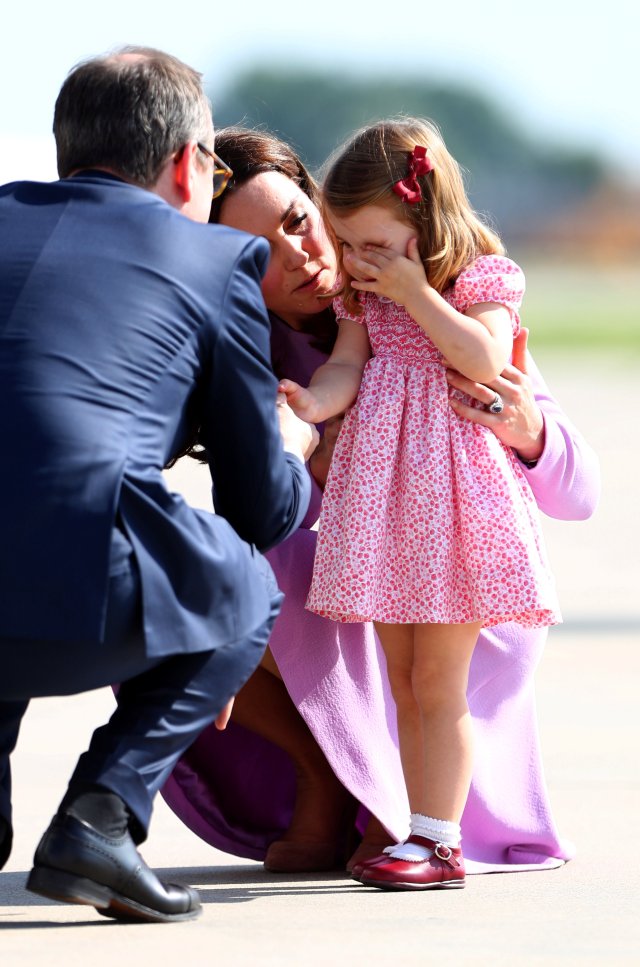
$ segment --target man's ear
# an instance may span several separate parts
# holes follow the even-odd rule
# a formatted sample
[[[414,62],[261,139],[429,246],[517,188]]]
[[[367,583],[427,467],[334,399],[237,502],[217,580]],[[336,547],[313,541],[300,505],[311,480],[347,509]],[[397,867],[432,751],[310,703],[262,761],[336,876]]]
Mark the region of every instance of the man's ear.
[[[183,204],[188,204],[192,197],[195,171],[197,144],[194,140],[186,143],[180,151],[176,153],[173,159],[173,180],[174,186],[181,199]]]

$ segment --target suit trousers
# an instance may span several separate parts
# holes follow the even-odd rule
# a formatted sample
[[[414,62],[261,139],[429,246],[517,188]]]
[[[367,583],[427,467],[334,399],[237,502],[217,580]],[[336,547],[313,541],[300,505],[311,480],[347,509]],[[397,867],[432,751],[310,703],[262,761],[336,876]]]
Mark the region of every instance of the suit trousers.
[[[8,825],[4,849],[11,835],[11,788],[10,755],[16,744],[21,721],[32,696],[71,694],[120,682],[116,708],[109,722],[94,732],[88,750],[81,755],[69,784],[74,786],[99,785],[119,795],[131,810],[131,834],[138,844],[146,838],[154,797],[169,776],[179,758],[253,673],[263,654],[282,599],[267,559],[256,556],[256,580],[266,582],[272,607],[266,620],[245,638],[208,651],[175,654],[163,659],[146,657],[142,629],[139,579],[132,558],[127,569],[111,578],[104,643],[20,641],[0,638],[0,661],[9,673],[0,680],[0,816]],[[4,845],[0,841],[0,867]]]

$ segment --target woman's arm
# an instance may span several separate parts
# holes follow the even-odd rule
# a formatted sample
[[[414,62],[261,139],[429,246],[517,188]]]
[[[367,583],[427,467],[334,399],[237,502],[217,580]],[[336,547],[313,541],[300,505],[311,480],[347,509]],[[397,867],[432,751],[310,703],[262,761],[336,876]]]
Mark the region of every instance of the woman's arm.
[[[307,389],[288,379],[280,380],[279,391],[285,394],[290,407],[302,419],[311,423],[318,423],[344,412],[354,401],[358,392],[364,367],[371,353],[366,327],[359,323],[342,319],[339,325],[339,331],[334,348],[328,360],[316,370]]]
[[[550,392],[526,348],[528,332],[524,329],[514,343],[513,363],[505,368],[498,378],[485,384],[474,382],[451,370],[447,372],[449,384],[487,406],[498,392],[504,401],[504,412],[496,414],[469,406],[454,398],[449,403],[457,413],[475,423],[489,427],[504,444],[514,449],[521,461],[539,508],[550,517],[567,520],[585,520],[595,512],[600,496],[600,474],[598,458],[579,432],[568,419]]]

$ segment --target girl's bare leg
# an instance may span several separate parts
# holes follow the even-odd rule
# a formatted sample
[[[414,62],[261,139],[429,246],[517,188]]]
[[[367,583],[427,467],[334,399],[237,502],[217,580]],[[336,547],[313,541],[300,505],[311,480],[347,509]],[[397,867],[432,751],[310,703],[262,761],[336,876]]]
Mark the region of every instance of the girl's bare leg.
[[[444,625],[417,625],[414,629],[414,660],[412,674],[413,693],[420,710],[423,742],[423,770],[424,784],[420,793],[411,803],[412,811],[443,820],[459,823],[465,806],[471,780],[473,752],[472,724],[466,696],[470,663],[481,625],[478,621],[472,624]]]
[[[439,819],[459,823],[465,804],[471,779],[472,759],[471,721],[466,696],[469,666],[481,623],[463,625],[397,625],[375,624],[385,654],[391,688],[397,707],[400,752],[411,811]]]
[[[464,864],[460,850],[460,822],[471,782],[472,759],[471,721],[466,696],[469,666],[481,623],[470,625],[450,625],[378,626],[378,633],[387,659],[392,689],[398,705],[400,748],[411,811],[411,835],[406,842],[393,848],[389,855],[356,868],[354,875],[364,884],[382,889],[462,888],[465,882]]]
[[[413,690],[412,674],[414,662],[414,626],[407,624],[385,624],[376,622],[375,627],[386,658],[387,669],[391,690],[396,706],[400,755],[407,792],[412,811],[416,811],[414,804],[423,800],[425,795],[424,780],[424,757],[422,715]]]

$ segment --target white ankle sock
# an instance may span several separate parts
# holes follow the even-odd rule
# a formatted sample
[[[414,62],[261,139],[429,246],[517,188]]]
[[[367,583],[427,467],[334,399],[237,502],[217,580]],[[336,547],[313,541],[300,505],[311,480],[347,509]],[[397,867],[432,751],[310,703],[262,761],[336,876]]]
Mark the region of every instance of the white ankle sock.
[[[461,828],[459,824],[451,821],[440,820],[417,813],[412,813],[410,825],[411,832],[448,846],[452,848],[456,848],[460,846],[461,838]]]
[[[417,813],[411,813],[410,832],[456,849],[461,843],[461,832],[459,824],[450,821],[440,820]],[[384,850],[393,858],[411,862],[420,862],[429,858],[433,851],[421,844],[405,842]]]

